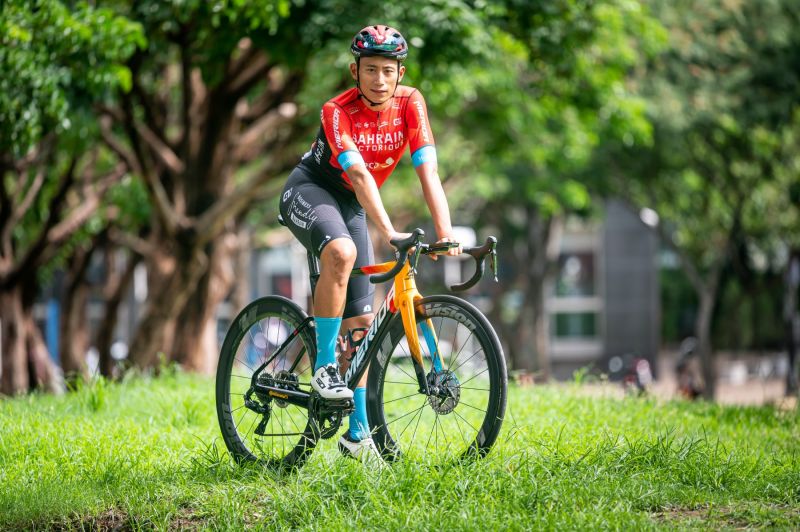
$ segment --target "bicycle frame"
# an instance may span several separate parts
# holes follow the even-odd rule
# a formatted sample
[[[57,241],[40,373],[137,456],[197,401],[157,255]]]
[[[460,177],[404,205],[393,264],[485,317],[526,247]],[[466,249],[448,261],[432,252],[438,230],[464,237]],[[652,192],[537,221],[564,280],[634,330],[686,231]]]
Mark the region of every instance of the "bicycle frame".
[[[395,275],[393,283],[365,336],[363,341],[357,349],[352,362],[344,376],[344,380],[350,388],[354,389],[374,355],[369,352],[372,342],[381,330],[384,324],[388,324],[390,317],[399,311],[403,321],[404,329],[422,393],[428,392],[423,366],[422,353],[416,325],[415,307],[418,300],[422,299],[422,295],[417,290],[413,271],[407,260],[401,270]],[[382,264],[367,266],[354,270],[353,275],[363,274],[367,275],[383,273],[391,270],[397,262],[391,261]],[[433,334],[433,329],[430,325],[430,334]]]

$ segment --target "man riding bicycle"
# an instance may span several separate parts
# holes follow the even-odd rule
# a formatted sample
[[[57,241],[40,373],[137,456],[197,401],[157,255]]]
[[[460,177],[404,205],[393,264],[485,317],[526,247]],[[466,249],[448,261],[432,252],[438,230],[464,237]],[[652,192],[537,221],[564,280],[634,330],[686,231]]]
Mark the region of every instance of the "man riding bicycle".
[[[369,327],[374,317],[372,310],[374,289],[366,276],[349,279],[351,269],[373,263],[373,253],[366,220],[367,215],[385,242],[410,236],[395,230],[383,205],[378,189],[394,170],[407,145],[440,242],[454,242],[448,204],[439,178],[435,146],[424,99],[417,89],[399,84],[405,72],[404,62],[408,52],[407,42],[398,31],[385,25],[364,27],[353,39],[350,50],[356,60],[349,67],[356,86],[327,101],[322,107],[320,128],[315,142],[289,176],[281,196],[280,213],[293,234],[320,261],[320,275],[313,294],[317,348],[316,364],[311,382],[313,389],[326,399],[353,399],[355,408],[349,420],[349,430],[338,440],[342,454],[360,459],[378,454],[369,431],[366,409],[366,373],[353,393],[340,377],[334,349],[340,331]],[[460,246],[447,251],[451,255],[461,254]]]

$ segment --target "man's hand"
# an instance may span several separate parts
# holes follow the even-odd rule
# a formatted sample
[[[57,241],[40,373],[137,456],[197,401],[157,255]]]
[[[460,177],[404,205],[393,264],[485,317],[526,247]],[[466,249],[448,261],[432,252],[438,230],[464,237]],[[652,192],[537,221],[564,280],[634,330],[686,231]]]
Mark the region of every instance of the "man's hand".
[[[459,242],[457,247],[452,248],[448,250],[446,254],[449,256],[459,256],[462,252],[462,247]],[[437,241],[436,244],[449,243],[457,243],[457,241],[450,237],[443,237]],[[433,260],[438,260],[438,255],[432,254],[428,256]]]
[[[386,241],[388,243],[393,247],[391,243],[392,240],[398,240],[405,239],[411,236],[411,233],[391,231],[385,235]]]

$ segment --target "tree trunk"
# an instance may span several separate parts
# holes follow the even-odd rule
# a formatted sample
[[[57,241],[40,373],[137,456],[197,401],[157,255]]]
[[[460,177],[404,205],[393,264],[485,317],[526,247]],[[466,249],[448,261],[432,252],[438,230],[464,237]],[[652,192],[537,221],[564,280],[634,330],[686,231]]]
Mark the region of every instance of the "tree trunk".
[[[130,361],[139,368],[146,369],[155,367],[159,361],[159,354],[163,353],[167,361],[175,357],[169,352],[173,347],[176,317],[180,315],[204,274],[208,264],[208,258],[203,251],[187,244],[176,254],[174,249],[167,249],[163,245],[150,259],[148,271],[150,278],[148,285],[148,300],[141,320],[137,328],[130,350]]]
[[[89,346],[88,318],[87,311],[89,295],[89,287],[85,279],[95,245],[88,248],[77,248],[71,259],[66,277],[66,285],[63,300],[63,310],[60,317],[59,352],[63,372],[66,381],[70,382],[78,379],[87,380],[89,376],[85,356]]]
[[[560,222],[553,217],[543,218],[537,207],[529,206],[524,211],[525,227],[513,227],[507,218],[496,221],[505,235],[518,235],[501,249],[501,256],[509,258],[516,275],[511,284],[521,293],[521,301],[518,314],[509,320],[508,316],[503,317],[502,304],[497,304],[493,312],[495,321],[499,324],[509,348],[508,353],[512,368],[526,372],[536,372],[539,378],[545,380],[549,378],[551,372],[550,351],[550,337],[545,306],[545,281],[552,274],[558,252],[557,246],[552,245],[557,241],[557,233],[560,229]]]
[[[22,305],[21,290],[17,287],[6,291],[0,291],[0,317],[2,340],[2,373],[0,381],[0,393],[11,395],[25,392],[29,389],[31,380],[27,365],[25,334],[25,317]]]
[[[171,358],[189,370],[210,374],[215,370],[219,351],[217,336],[217,327],[216,312],[219,305],[229,293],[234,280],[234,264],[237,248],[237,235],[229,231],[217,238],[210,246],[208,253],[211,259],[208,271],[204,272],[189,297],[176,323],[175,340]]]
[[[62,393],[64,389],[63,380],[58,369],[51,359],[46,345],[31,312],[27,312],[25,321],[27,361],[32,385],[31,389],[42,389],[54,393]]]
[[[105,300],[105,306],[103,318],[98,329],[96,344],[99,356],[99,368],[100,374],[109,379],[115,378],[114,371],[115,364],[111,354],[111,348],[114,342],[115,332],[119,317],[119,312],[122,302],[130,287],[134,275],[135,269],[141,258],[139,254],[130,254],[124,272],[120,273],[119,269],[116,264],[115,254],[118,250],[113,247],[106,247],[105,255],[106,270],[107,274],[103,292]]]
[[[800,249],[793,249],[788,262],[784,278],[785,286],[784,310],[785,337],[788,359],[788,368],[785,392],[785,396],[797,396],[800,387],[798,383],[798,371],[797,356],[800,343]]]
[[[703,395],[706,399],[713,400],[715,396],[716,382],[716,372],[714,366],[713,354],[711,342],[711,323],[716,295],[716,290],[707,287],[699,293],[699,303],[698,314],[695,323],[695,331],[698,341],[698,355],[701,365],[704,383],[704,388]]]
[[[2,375],[0,375],[0,393],[10,395],[28,392],[36,388],[42,388],[55,392],[63,391],[63,385],[58,375],[58,370],[52,362],[34,320],[32,304],[26,304],[22,287],[16,285],[8,289],[0,291],[0,340],[2,364]]]
[[[247,226],[243,226],[239,231],[235,253],[234,266],[234,284],[231,290],[231,303],[234,314],[248,304],[251,298],[250,276],[251,262],[251,254],[253,246],[253,240],[251,234],[251,229]]]
[[[525,214],[527,224],[524,243],[518,242],[514,248],[516,253],[517,283],[523,295],[521,308],[513,327],[515,338],[512,357],[516,368],[528,371],[535,371],[542,380],[550,379],[550,335],[545,314],[545,296],[544,289],[547,276],[552,270],[555,260],[551,251],[554,225],[554,218],[543,218],[537,207],[527,206]]]

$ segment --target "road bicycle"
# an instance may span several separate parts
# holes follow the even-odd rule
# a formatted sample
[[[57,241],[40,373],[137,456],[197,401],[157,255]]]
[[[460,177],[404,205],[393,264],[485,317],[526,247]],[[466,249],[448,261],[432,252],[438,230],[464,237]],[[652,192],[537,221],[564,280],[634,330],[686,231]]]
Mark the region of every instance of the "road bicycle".
[[[367,370],[367,410],[370,431],[384,461],[403,459],[442,461],[484,456],[496,440],[504,418],[507,392],[507,372],[503,353],[497,335],[484,315],[470,303],[451,295],[422,296],[416,289],[415,278],[421,255],[441,255],[459,244],[446,243],[430,245],[422,243],[423,231],[417,228],[407,239],[393,241],[397,260],[355,269],[351,275],[369,275],[373,284],[393,280],[383,303],[353,356],[343,378],[352,390]],[[320,440],[333,437],[339,430],[345,417],[353,411],[353,400],[325,400],[310,387],[316,353],[314,322],[295,302],[275,295],[260,298],[247,305],[231,323],[222,347],[216,377],[216,404],[220,427],[227,449],[238,462],[258,462],[281,470],[301,467]],[[482,246],[462,250],[475,259],[475,273],[469,281],[450,287],[456,292],[473,286],[484,276],[487,255],[496,280],[496,239],[490,236]],[[319,262],[309,254],[309,268],[313,284],[319,273]]]

